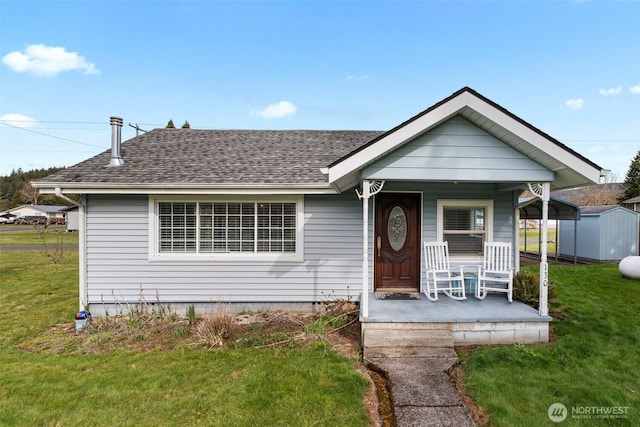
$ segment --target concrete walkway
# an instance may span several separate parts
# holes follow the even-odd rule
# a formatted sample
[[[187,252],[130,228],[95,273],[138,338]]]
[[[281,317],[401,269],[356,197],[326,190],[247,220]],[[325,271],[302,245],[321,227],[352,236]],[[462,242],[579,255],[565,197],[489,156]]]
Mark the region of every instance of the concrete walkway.
[[[386,372],[390,386],[390,394],[394,409],[398,427],[438,426],[473,427],[474,423],[471,413],[464,403],[454,384],[450,380],[447,371],[458,362],[456,352],[451,348],[442,348],[428,356],[413,354],[405,356],[393,354],[388,357],[376,357],[367,360],[368,364],[376,370]]]

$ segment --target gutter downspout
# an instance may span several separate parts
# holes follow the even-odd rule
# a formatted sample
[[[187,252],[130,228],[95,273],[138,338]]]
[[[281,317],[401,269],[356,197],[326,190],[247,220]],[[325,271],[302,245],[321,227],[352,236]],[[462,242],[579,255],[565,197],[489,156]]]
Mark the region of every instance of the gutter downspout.
[[[79,227],[78,231],[79,235],[79,311],[88,309],[88,291],[86,281],[86,217],[86,198],[83,194],[83,202],[79,203],[63,194],[60,187],[55,187],[55,195],[76,206],[79,210]]]

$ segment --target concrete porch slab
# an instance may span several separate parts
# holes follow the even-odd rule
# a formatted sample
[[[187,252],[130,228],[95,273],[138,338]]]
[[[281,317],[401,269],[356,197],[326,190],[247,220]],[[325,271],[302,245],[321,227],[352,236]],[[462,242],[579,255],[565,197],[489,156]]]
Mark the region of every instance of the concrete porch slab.
[[[549,342],[549,323],[553,319],[548,316],[540,316],[537,310],[517,301],[510,303],[504,295],[490,295],[482,301],[470,296],[467,300],[458,301],[442,296],[438,301],[432,302],[422,295],[420,300],[377,300],[373,295],[369,297],[369,316],[361,319],[364,353],[376,347],[384,347],[384,336],[393,337],[388,339],[387,347],[410,347],[439,338],[443,332],[450,334],[454,346],[469,345],[512,344],[516,343],[529,344]],[[372,336],[376,339],[366,340]]]
[[[540,316],[537,310],[517,301],[510,303],[504,295],[496,294],[490,294],[482,301],[470,295],[466,300],[458,301],[449,298],[443,295],[435,302],[429,301],[423,293],[420,300],[378,300],[372,292],[368,295],[369,309],[369,317],[360,320],[364,323],[405,323],[455,322],[462,323],[485,322],[491,323],[498,322],[549,322],[553,319],[548,316]]]

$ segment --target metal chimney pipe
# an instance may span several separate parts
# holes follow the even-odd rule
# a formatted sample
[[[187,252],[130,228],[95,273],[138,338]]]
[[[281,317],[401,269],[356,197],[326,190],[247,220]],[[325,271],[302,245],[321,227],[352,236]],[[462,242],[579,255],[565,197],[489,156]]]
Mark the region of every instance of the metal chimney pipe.
[[[121,129],[123,125],[123,120],[122,118],[111,116],[110,121],[112,131],[111,138],[111,154],[110,161],[107,167],[119,167],[125,163],[121,155]]]

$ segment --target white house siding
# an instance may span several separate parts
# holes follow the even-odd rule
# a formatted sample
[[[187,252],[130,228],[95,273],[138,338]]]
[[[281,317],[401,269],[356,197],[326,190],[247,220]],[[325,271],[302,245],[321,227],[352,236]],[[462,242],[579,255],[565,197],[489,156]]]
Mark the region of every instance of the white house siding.
[[[362,176],[366,179],[407,180],[459,181],[526,182],[548,182],[554,180],[553,173],[521,153],[515,150],[460,116],[456,116],[419,137],[363,170]]]
[[[133,196],[89,196],[87,204],[87,276],[88,298],[91,305],[145,302],[154,303],[159,299],[162,303],[216,303],[224,301],[251,303],[275,302],[279,303],[320,302],[336,297],[358,296],[361,279],[361,246],[362,220],[361,205],[354,193],[337,196],[306,196],[305,201],[305,233],[304,262],[271,263],[265,262],[230,262],[196,261],[185,262],[165,261],[150,262],[148,251],[148,199],[147,195]]]

